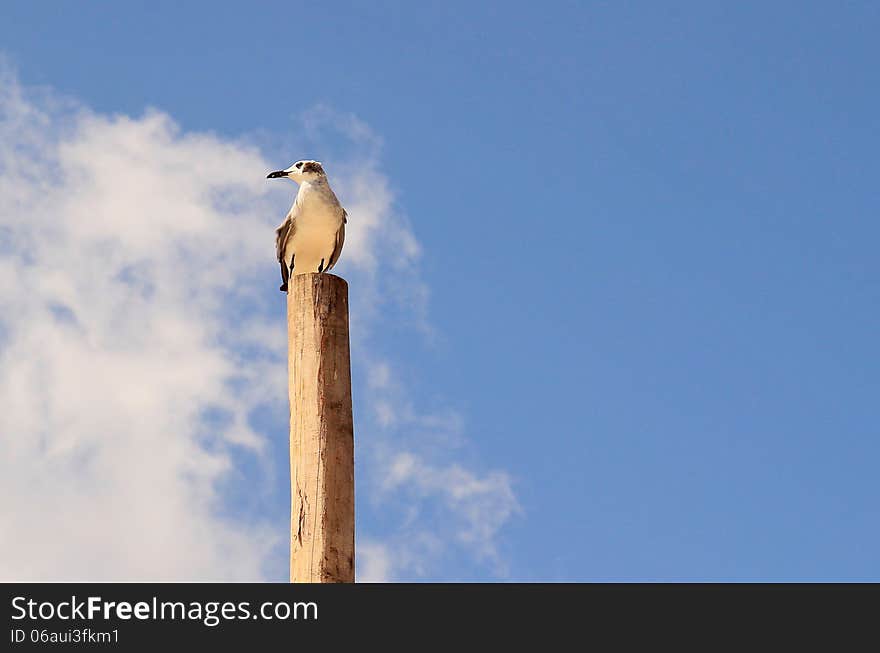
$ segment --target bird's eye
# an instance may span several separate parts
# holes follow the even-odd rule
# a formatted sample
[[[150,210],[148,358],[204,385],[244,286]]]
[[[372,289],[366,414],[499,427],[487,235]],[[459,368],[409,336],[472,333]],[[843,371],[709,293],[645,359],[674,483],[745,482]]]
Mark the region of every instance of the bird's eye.
[[[303,162],[298,162],[300,163],[297,163],[295,167],[299,169],[300,168],[301,168],[303,164],[301,163]]]

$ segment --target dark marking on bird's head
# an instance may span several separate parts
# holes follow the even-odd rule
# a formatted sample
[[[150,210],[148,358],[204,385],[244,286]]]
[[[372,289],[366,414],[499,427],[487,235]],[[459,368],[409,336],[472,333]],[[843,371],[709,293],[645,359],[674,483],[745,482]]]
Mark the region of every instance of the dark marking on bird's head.
[[[316,161],[309,161],[303,163],[302,170],[303,173],[309,173],[324,174],[324,171],[320,163]]]

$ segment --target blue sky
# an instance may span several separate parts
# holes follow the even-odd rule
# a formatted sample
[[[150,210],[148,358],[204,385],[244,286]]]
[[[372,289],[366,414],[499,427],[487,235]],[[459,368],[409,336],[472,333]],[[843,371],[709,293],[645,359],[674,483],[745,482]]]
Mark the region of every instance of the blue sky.
[[[311,157],[356,180],[360,164],[388,189],[384,213],[361,256],[393,257],[414,243],[402,262],[367,272],[344,253],[338,271],[372,290],[352,319],[370,333],[354,343],[358,465],[358,535],[377,556],[375,575],[398,580],[783,580],[880,579],[878,391],[878,190],[880,10],[874,3],[441,3],[114,3],[38,5],[8,1],[0,25],[0,48],[21,87],[70,99],[98,116],[143,118],[150,108],[168,116],[181,134],[201,134],[256,151],[276,168]],[[217,510],[286,530],[285,405],[272,403],[246,414],[251,429],[269,444],[263,459],[232,448]],[[237,324],[277,299],[240,292],[228,318]],[[276,546],[261,562],[265,578],[284,579],[284,556]],[[463,503],[442,486],[457,479],[472,488],[484,502]],[[267,224],[280,221],[293,190],[268,198]],[[271,250],[259,277],[267,292],[277,285]],[[384,422],[376,407],[391,402],[410,417]],[[391,464],[410,484],[381,486]],[[258,500],[249,493],[255,480],[270,477]]]

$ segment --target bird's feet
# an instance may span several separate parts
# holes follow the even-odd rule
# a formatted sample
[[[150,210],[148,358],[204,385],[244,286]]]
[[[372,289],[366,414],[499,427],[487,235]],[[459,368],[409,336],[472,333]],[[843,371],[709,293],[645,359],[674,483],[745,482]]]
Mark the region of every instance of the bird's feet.
[[[283,292],[287,292],[288,290],[288,285],[286,284],[282,284],[279,288],[280,291]]]

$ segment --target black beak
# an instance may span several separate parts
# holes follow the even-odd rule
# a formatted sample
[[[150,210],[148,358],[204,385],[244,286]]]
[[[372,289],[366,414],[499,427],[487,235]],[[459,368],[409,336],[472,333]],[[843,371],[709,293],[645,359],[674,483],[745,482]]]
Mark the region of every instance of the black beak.
[[[285,171],[281,170],[280,171],[276,171],[272,172],[267,175],[267,179],[278,178],[286,177],[289,173]]]

